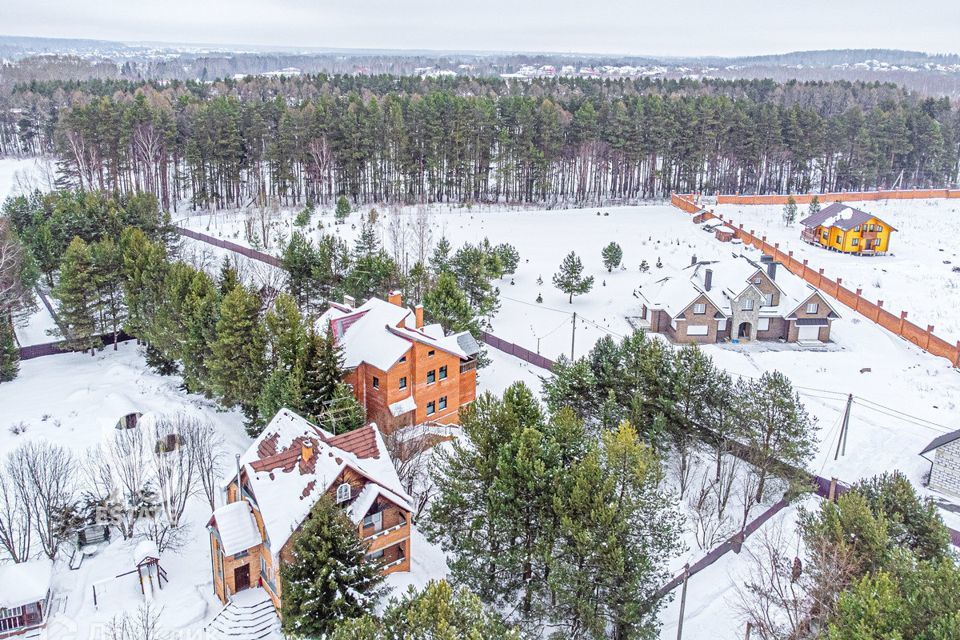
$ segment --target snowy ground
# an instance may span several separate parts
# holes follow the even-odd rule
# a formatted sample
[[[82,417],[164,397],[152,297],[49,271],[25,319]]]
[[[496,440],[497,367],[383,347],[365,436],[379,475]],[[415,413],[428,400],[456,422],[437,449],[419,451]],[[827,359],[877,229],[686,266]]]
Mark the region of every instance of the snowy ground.
[[[38,299],[36,308],[32,314],[18,320],[15,326],[16,335],[20,346],[26,346],[53,342],[61,339],[54,333],[57,328],[54,319],[45,306]]]
[[[960,200],[933,199],[929,200],[896,200],[845,203],[878,216],[898,230],[892,234],[890,254],[884,256],[862,257],[835,252],[807,244],[800,239],[802,226],[798,222],[788,228],[782,218],[782,206],[723,205],[715,207],[715,211],[756,232],[758,236],[766,235],[769,243],[779,243],[782,250],[793,251],[796,258],[809,260],[809,266],[825,269],[825,275],[833,279],[841,277],[845,286],[852,290],[862,287],[864,296],[871,300],[883,300],[885,308],[896,314],[908,310],[908,319],[922,328],[934,324],[936,334],[950,342],[960,340],[960,316],[955,312],[960,300],[960,272],[953,272],[954,267],[960,267]],[[798,220],[807,216],[807,207],[799,206]]]
[[[639,263],[663,261],[665,272],[688,265],[692,254],[707,258],[732,249],[690,223],[689,216],[667,205],[633,207],[559,211],[432,208],[433,241],[445,234],[455,246],[488,238],[492,243],[511,242],[522,255],[517,273],[501,280],[501,308],[492,321],[494,334],[551,357],[571,353],[572,312],[577,312],[575,355],[583,355],[603,335],[623,336],[631,330],[627,318],[639,314],[639,305],[633,294],[640,278]],[[834,346],[818,352],[781,345],[709,345],[704,350],[722,367],[737,375],[753,376],[779,369],[791,378],[819,425],[819,447],[809,470],[848,481],[895,469],[903,470],[919,488],[930,465],[917,454],[935,435],[956,428],[960,375],[946,361],[923,352],[839,304],[841,318],[833,326]],[[248,444],[238,415],[220,412],[201,398],[184,396],[171,378],[161,378],[147,371],[131,342],[115,354],[108,350],[95,358],[71,353],[24,362],[19,380],[0,386],[0,451],[22,439],[48,437],[81,451],[120,415],[136,409],[176,411],[185,406],[216,421],[229,437],[231,455]],[[855,288],[862,277],[865,295],[875,295],[909,309],[914,322],[926,322],[921,309],[949,309],[951,268],[960,241],[950,213],[959,203],[891,202],[865,205],[902,230],[893,239],[896,255],[879,258],[852,258],[809,247],[783,228],[778,207],[772,207],[764,233],[798,255],[810,250],[810,261]],[[741,638],[743,629],[727,601],[743,563],[730,554],[690,581],[684,637]],[[164,563],[176,587],[162,595],[176,625],[212,615],[202,503],[190,515],[196,535],[185,553]],[[70,595],[67,614],[87,624],[108,618],[110,612],[94,612],[88,600],[89,583],[126,564],[130,552],[119,545],[84,567],[89,573],[57,573]],[[540,370],[489,348],[493,363],[479,374],[481,389],[499,393],[517,378],[539,390]],[[596,281],[593,291],[569,303],[550,281],[565,254],[574,249]],[[442,555],[419,536],[414,539],[414,572],[391,577],[392,586],[420,585],[445,573]],[[179,222],[186,227],[244,244],[244,213],[199,214]],[[334,226],[331,212],[315,216],[313,236],[333,231],[352,243],[362,214],[354,212],[346,225]],[[856,395],[845,456],[833,461],[839,422],[849,392]],[[601,266],[600,249],[612,240],[623,246],[625,268],[608,274]],[[295,211],[282,211],[270,227],[273,252],[277,236],[289,236]],[[929,235],[897,216],[899,211],[927,216]],[[663,638],[675,637],[676,603],[665,612]],[[386,249],[393,250],[388,227],[391,214],[381,210],[380,225]],[[700,556],[690,547],[673,558],[671,566]],[[0,194],[10,190],[3,177],[14,171],[0,163]],[[25,434],[14,436],[7,428],[22,420],[29,426]],[[131,607],[140,598],[134,583],[124,597]],[[942,336],[951,330],[945,320],[930,319]],[[773,520],[792,526],[793,508]],[[938,283],[937,295],[919,294],[929,282]],[[949,525],[960,526],[960,516],[943,511]],[[401,214],[409,226],[418,212],[409,208]],[[882,277],[880,290],[871,294],[870,279]],[[221,254],[211,251],[206,257],[212,266]],[[729,211],[750,228],[747,215]],[[756,216],[762,207],[740,208]],[[204,252],[193,242],[190,251]],[[175,598],[191,599],[190,607]]]
[[[48,191],[53,188],[55,173],[55,165],[52,159],[46,158],[9,158],[0,158],[0,204],[10,196],[22,195],[36,189]]]

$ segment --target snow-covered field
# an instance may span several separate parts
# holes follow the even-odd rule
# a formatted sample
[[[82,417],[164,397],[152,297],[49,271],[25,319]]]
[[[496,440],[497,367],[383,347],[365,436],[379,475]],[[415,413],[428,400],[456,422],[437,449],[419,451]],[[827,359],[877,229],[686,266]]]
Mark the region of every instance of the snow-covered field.
[[[779,242],[783,251],[792,251],[798,260],[808,259],[811,267],[824,268],[825,275],[833,279],[841,277],[845,286],[852,290],[861,288],[866,299],[884,301],[884,307],[896,315],[905,309],[911,321],[923,328],[933,324],[936,334],[951,342],[960,340],[960,316],[955,312],[960,302],[960,271],[954,272],[955,267],[960,268],[960,200],[933,199],[929,200],[895,200],[845,203],[878,216],[898,230],[892,234],[890,254],[884,256],[862,257],[835,252],[807,244],[800,239],[802,226],[798,222],[786,227],[782,216],[783,206],[719,205],[714,210],[760,236],[766,235],[769,243]],[[800,205],[798,220],[807,216],[807,208]]]

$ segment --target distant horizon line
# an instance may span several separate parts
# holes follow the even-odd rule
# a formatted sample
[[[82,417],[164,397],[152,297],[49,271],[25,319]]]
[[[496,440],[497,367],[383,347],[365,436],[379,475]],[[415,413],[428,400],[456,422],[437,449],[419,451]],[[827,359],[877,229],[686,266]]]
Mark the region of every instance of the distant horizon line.
[[[301,55],[314,55],[326,53],[385,54],[413,56],[418,55],[438,56],[445,55],[488,56],[503,55],[554,56],[558,57],[581,56],[592,58],[643,58],[655,60],[733,60],[780,57],[800,54],[866,52],[872,51],[920,55],[927,57],[959,57],[960,53],[950,53],[879,47],[804,49],[762,53],[731,55],[712,54],[708,55],[651,54],[635,53],[602,53],[586,51],[513,50],[509,49],[441,49],[342,47],[331,47],[296,45],[258,44],[231,42],[187,42],[167,40],[120,40],[105,38],[58,36],[40,36],[2,33],[0,40],[24,39],[48,41],[76,41],[94,43],[108,43],[132,47],[153,47],[173,49],[207,49],[233,53],[244,53],[243,48],[258,53],[283,53]]]

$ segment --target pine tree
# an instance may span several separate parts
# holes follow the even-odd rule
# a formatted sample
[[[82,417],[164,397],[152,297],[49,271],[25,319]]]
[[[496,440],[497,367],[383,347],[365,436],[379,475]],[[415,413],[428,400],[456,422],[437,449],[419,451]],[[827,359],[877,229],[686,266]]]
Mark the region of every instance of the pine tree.
[[[380,595],[380,589],[383,579],[376,564],[365,560],[365,548],[357,534],[357,528],[326,494],[315,504],[306,520],[293,537],[291,562],[282,564],[280,572],[283,593],[282,610],[283,631],[293,638],[320,638],[333,632],[340,623],[369,613]]]
[[[335,217],[338,224],[342,224],[348,217],[351,211],[351,207],[349,202],[346,197],[341,195],[337,200],[335,211]]]
[[[817,213],[821,210],[821,206],[818,195],[813,195],[808,208],[808,215],[813,215]]]
[[[564,259],[559,270],[553,277],[553,284],[564,293],[568,294],[568,302],[572,304],[572,299],[574,295],[580,295],[589,292],[592,288],[594,280],[593,276],[583,276],[583,267],[582,263],[575,253],[571,252]]]
[[[448,332],[470,331],[476,338],[479,333],[479,327],[466,296],[458,285],[454,276],[448,272],[442,272],[438,278],[434,287],[428,291],[424,298],[424,315],[433,322],[438,323]]]
[[[216,328],[219,317],[221,301],[218,289],[211,277],[201,270],[196,272],[183,305],[182,317],[185,323],[185,339],[181,351],[184,384],[188,391],[212,396],[213,390],[209,367],[213,357],[212,345],[216,342]]]
[[[251,426],[257,423],[256,406],[266,369],[265,356],[265,336],[259,313],[260,307],[259,299],[254,293],[242,285],[238,285],[223,297],[216,327],[216,340],[212,346],[212,359],[209,365],[212,387],[225,406],[240,406]]]
[[[238,272],[231,261],[229,256],[225,255],[221,263],[218,281],[218,286],[221,297],[225,297],[229,293],[235,288],[241,284]]]
[[[370,222],[369,218],[364,218],[361,224],[360,231],[355,241],[354,251],[354,255],[357,260],[371,257],[378,253],[380,248],[380,244],[374,224]]]
[[[287,372],[292,371],[298,365],[304,368],[308,339],[309,338],[306,324],[294,299],[290,294],[282,293],[277,296],[271,309],[265,315],[265,326],[267,335],[269,364],[273,368],[279,368]]]
[[[96,334],[97,325],[96,306],[97,302],[96,281],[90,248],[81,238],[77,237],[68,246],[61,263],[59,281],[52,294],[59,302],[59,319],[66,332],[65,337],[73,349],[80,350],[90,349],[92,356],[95,352],[95,348],[100,342]]]
[[[164,284],[169,266],[165,250],[161,245],[150,240],[144,232],[136,228],[128,227],[122,231],[120,244],[123,255],[123,272],[124,294],[127,310],[125,329],[127,333],[136,337],[140,340],[149,341],[149,334],[152,327],[158,310],[165,301],[165,293]]]
[[[451,257],[452,247],[450,241],[443,235],[434,247],[433,252],[429,261],[431,272],[437,278],[442,272],[451,270]]]
[[[797,220],[798,212],[797,204],[795,199],[793,196],[789,196],[783,210],[783,218],[786,225],[789,226],[793,224]]]
[[[370,615],[341,623],[330,640],[392,640],[398,638],[405,640],[520,640],[519,631],[508,627],[497,613],[484,605],[482,601],[466,587],[454,587],[444,580],[436,581],[432,580],[418,593],[412,586],[399,598],[391,599],[384,612],[381,620]]]
[[[299,364],[289,371],[279,368],[273,370],[264,383],[257,401],[258,418],[259,424],[266,424],[282,409],[286,408],[298,413],[303,412],[304,370]]]
[[[315,294],[313,278],[314,270],[317,266],[317,256],[316,251],[311,242],[300,232],[293,232],[281,256],[282,267],[287,271],[288,277],[287,285],[290,292],[294,297],[299,305],[304,306],[310,303]]]
[[[317,416],[317,422],[320,426],[334,434],[345,433],[356,429],[364,425],[366,421],[365,409],[355,397],[351,387],[341,382],[336,385],[331,400],[323,413]]]
[[[503,274],[514,274],[519,264],[520,258],[519,251],[511,244],[507,243],[503,243],[498,245],[494,248],[494,252],[498,259],[502,267]]]
[[[486,317],[492,315],[499,306],[499,290],[491,284],[491,279],[502,270],[497,259],[497,264],[493,264],[492,254],[484,250],[482,246],[466,244],[455,253],[450,265],[450,269],[455,276],[458,284],[466,295],[476,317]]]
[[[615,242],[611,242],[602,249],[602,258],[604,267],[608,269],[608,272],[612,272],[613,269],[619,267],[622,261],[623,255],[622,247]]]
[[[681,519],[660,487],[663,475],[659,461],[651,448],[643,443],[630,423],[624,423],[615,430],[603,433],[599,447],[594,445],[581,460],[574,463],[555,499],[559,519],[558,542],[551,557],[550,583],[555,599],[554,622],[574,636],[588,638],[634,638],[655,637],[659,627],[658,611],[662,605],[654,595],[669,575],[663,559],[680,539]]]
[[[96,307],[101,332],[113,334],[114,351],[117,349],[118,334],[126,318],[126,307],[123,297],[123,255],[120,247],[108,236],[91,245],[92,266],[97,294]]]
[[[20,361],[19,350],[16,340],[13,323],[9,316],[0,316],[0,382],[9,382],[16,378],[19,371],[19,365]]]
[[[303,410],[312,421],[317,422],[329,406],[334,397],[338,385],[342,383],[344,374],[342,349],[337,343],[332,331],[328,328],[324,335],[311,330],[308,335],[305,357],[306,366],[303,393]]]

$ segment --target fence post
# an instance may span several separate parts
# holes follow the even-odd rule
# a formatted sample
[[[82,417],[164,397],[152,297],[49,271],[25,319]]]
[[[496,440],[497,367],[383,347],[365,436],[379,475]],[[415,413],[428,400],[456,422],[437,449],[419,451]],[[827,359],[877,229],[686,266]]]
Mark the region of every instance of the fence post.
[[[899,328],[898,330],[901,335],[903,334],[904,330],[905,321],[908,315],[908,311],[901,311],[900,316]]]
[[[934,325],[927,325],[927,329],[926,333],[924,350],[928,350],[931,336],[934,330]]]

